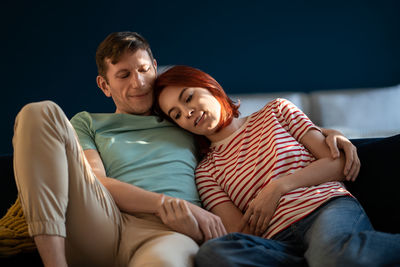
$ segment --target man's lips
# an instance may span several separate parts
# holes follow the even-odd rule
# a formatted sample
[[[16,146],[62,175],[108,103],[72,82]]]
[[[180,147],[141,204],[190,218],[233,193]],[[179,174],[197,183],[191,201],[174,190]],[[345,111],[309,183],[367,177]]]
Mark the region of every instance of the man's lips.
[[[206,113],[202,112],[200,116],[195,120],[194,125],[195,126],[197,126],[198,125],[201,120],[202,122],[203,117],[204,119],[204,114]]]
[[[128,95],[128,97],[133,98],[138,98],[146,96],[150,93],[149,92],[145,93],[132,95]]]

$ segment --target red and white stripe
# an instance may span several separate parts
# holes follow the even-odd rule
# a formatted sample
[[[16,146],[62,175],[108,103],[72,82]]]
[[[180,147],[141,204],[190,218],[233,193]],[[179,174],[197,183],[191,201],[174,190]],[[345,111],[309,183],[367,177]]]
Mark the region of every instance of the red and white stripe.
[[[305,114],[290,102],[284,99],[277,99],[272,101],[259,111],[250,115],[244,126],[239,130],[224,140],[213,145],[212,149],[205,158],[201,161],[196,170],[196,182],[203,205],[210,210],[223,202],[232,201],[238,208],[244,212],[253,198],[257,195],[259,191],[272,180],[289,174],[306,166],[316,159],[299,141],[310,128],[318,129],[308,118]],[[351,195],[340,182],[329,182],[318,186],[299,188],[290,192],[282,197],[268,228],[264,235],[265,238],[269,238],[310,213],[326,201],[335,196]]]

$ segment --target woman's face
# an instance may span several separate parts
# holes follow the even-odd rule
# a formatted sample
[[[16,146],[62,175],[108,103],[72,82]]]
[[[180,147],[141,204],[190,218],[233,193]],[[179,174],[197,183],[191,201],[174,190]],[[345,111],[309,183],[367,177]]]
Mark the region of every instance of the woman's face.
[[[159,104],[162,111],[166,114],[181,127],[193,133],[200,135],[209,136],[215,133],[221,116],[221,106],[217,99],[205,88],[176,86],[166,86],[159,96]]]

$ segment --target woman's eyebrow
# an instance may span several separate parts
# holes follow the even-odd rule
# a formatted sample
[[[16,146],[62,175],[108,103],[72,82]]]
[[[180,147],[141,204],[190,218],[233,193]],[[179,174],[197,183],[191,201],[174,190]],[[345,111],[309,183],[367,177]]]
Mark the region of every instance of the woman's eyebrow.
[[[168,116],[171,117],[170,113],[176,108],[175,107],[171,108],[168,112]]]
[[[178,100],[181,101],[182,101],[182,97],[184,93],[188,88],[186,87],[184,88],[183,88],[178,97]],[[169,117],[171,117],[170,114],[175,108],[176,107],[174,107],[170,109],[167,114],[168,114]]]
[[[178,100],[181,101],[183,100],[181,99],[184,93],[188,88],[186,87],[184,88],[183,88],[179,95]]]

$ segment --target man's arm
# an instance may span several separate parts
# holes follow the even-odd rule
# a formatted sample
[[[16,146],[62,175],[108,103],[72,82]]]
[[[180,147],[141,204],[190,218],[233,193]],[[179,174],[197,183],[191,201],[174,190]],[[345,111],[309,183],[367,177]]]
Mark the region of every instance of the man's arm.
[[[226,231],[219,217],[191,203],[185,201],[187,205],[188,209],[182,208],[183,212],[173,214],[172,209],[166,209],[164,204],[175,198],[152,192],[145,190],[133,185],[119,181],[116,179],[107,177],[103,163],[97,150],[91,149],[84,151],[87,160],[96,176],[111,194],[120,210],[129,213],[140,212],[149,213],[153,213],[160,216],[162,210],[163,217],[161,218],[165,224],[169,226],[176,231],[186,234],[197,240],[199,240],[197,231],[190,234],[185,230],[187,222],[192,222],[188,219],[193,215],[197,221],[198,226],[202,232],[204,241],[226,234]],[[165,218],[170,218],[170,220],[165,220]]]
[[[85,155],[95,175],[111,194],[119,209],[127,213],[143,212],[146,213],[157,213],[158,209],[160,208],[162,195],[154,192],[147,191],[136,186],[128,184],[112,178],[107,177],[103,163],[97,150],[90,149],[88,150],[84,150]]]
[[[342,133],[336,130],[332,129],[327,129],[321,128],[322,133],[326,137],[325,141],[329,148],[333,159],[340,157],[340,153],[339,148],[345,153],[346,163],[343,172],[346,177],[346,181],[355,181],[359,173],[361,165],[360,160],[357,153],[357,148],[351,143],[349,139],[345,137]]]

